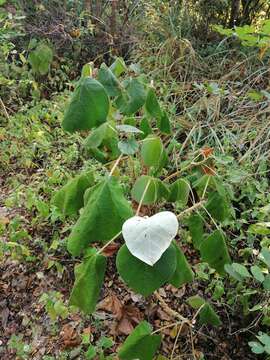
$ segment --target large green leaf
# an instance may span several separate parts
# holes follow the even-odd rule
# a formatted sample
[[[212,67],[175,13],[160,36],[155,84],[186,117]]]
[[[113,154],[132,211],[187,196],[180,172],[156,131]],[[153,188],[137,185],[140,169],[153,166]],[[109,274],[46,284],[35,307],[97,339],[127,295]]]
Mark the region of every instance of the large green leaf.
[[[52,199],[52,204],[60,209],[64,215],[72,215],[77,213],[83,207],[84,203],[84,199],[83,199],[86,189],[93,185],[94,181],[93,173],[84,173],[77,176],[71,180],[56,193]]]
[[[75,281],[70,298],[69,304],[76,306],[86,314],[90,314],[95,311],[96,304],[98,300],[100,291],[103,283],[106,267],[106,258],[101,255],[96,253],[91,255],[90,257],[86,257],[81,264],[76,267],[75,276]]]
[[[185,206],[187,204],[189,196],[190,190],[190,185],[188,181],[184,179],[179,179],[174,182],[174,183],[170,185],[169,189],[170,191],[170,195],[168,199],[169,202],[178,202],[181,206]]]
[[[152,129],[148,118],[146,117],[145,117],[141,120],[140,125],[140,130],[144,133],[141,136],[142,139],[146,138],[148,135],[152,133]]]
[[[143,161],[145,165],[150,167],[151,166],[157,167],[159,165],[162,158],[163,151],[164,151],[162,142],[160,138],[158,137],[153,135],[149,135],[148,137],[143,140],[143,142],[141,150],[141,154]]]
[[[161,335],[152,335],[152,329],[150,324],[146,321],[142,321],[133,331],[127,338],[119,350],[118,356],[122,360],[132,360],[136,359],[141,360],[153,360],[155,354],[161,342]]]
[[[77,255],[92,242],[100,242],[105,243],[116,235],[120,231],[125,220],[133,215],[130,205],[124,197],[122,190],[116,179],[112,177],[110,177],[100,182],[91,189],[89,198],[77,222],[74,226],[68,239],[68,251],[73,255]]]
[[[178,288],[182,285],[186,283],[192,282],[193,278],[193,273],[188,263],[184,254],[177,244],[175,243],[177,242],[173,242],[173,246],[175,247],[176,253],[176,268],[174,273],[172,277],[169,281],[172,285]]]
[[[165,111],[163,111],[161,116],[157,119],[157,126],[158,128],[162,133],[170,135],[171,133],[171,128],[170,121],[168,115]]]
[[[107,92],[109,96],[117,96],[121,94],[120,84],[117,78],[111,70],[105,63],[102,63],[99,70],[98,75],[98,81],[103,85]]]
[[[203,219],[200,215],[196,214],[194,214],[190,216],[188,220],[188,226],[189,230],[192,240],[194,247],[198,250],[199,250],[204,238],[204,224]]]
[[[162,198],[167,198],[169,194],[169,191],[166,185],[159,179],[151,177],[146,175],[142,175],[142,176],[138,178],[133,186],[131,193],[132,197],[136,202],[140,203],[141,199],[143,205],[148,205],[156,203],[156,202]]]
[[[225,274],[224,265],[232,262],[231,261],[226,244],[223,234],[220,230],[217,230],[211,234],[207,239],[203,241],[200,247],[200,251],[202,260],[206,262],[220,274]]]
[[[146,92],[143,84],[137,79],[131,79],[124,82],[124,88],[122,91],[122,95],[119,96],[116,100],[116,105],[120,112],[124,114],[125,115],[131,115],[135,113],[144,105],[146,98]]]
[[[109,110],[109,99],[105,89],[101,83],[94,79],[89,77],[85,77],[80,80],[72,96],[71,101],[65,114],[62,125],[65,131],[73,132],[77,130],[89,130],[100,125],[106,121]]]
[[[227,201],[225,197],[220,195],[218,192],[212,192],[209,196],[208,201],[205,207],[207,207],[206,208],[213,218],[221,222],[225,220],[229,217],[230,214],[228,205]]]
[[[110,69],[117,78],[123,73],[127,70],[126,64],[125,63],[123,59],[124,58],[117,57],[114,62],[111,64]]]
[[[191,307],[192,306],[195,309],[199,309],[201,306],[201,309],[199,315],[199,322],[201,325],[204,324],[210,324],[214,326],[218,326],[222,324],[219,317],[216,313],[211,304],[207,302],[202,298],[200,296],[196,295],[196,296],[189,297],[187,301]]]
[[[176,266],[176,251],[175,246],[171,245],[164,253],[160,259],[152,266],[148,265],[142,261],[133,256],[129,251],[126,245],[123,245],[119,251],[117,256],[116,263],[119,274],[129,287],[138,293],[147,296],[153,293],[157,289],[163,285],[171,278],[175,272]]]
[[[145,107],[147,111],[152,117],[157,119],[161,117],[162,115],[162,111],[158,102],[155,92],[153,88],[149,88],[147,94],[145,105]]]

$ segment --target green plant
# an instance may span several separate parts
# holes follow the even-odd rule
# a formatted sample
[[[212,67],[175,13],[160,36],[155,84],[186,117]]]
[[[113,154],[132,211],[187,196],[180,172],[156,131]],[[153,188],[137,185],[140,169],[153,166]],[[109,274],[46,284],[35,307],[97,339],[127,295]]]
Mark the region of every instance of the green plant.
[[[28,359],[31,352],[31,346],[23,341],[23,335],[21,334],[18,335],[12,334],[8,342],[8,348],[14,350],[15,350],[16,354],[19,359]]]
[[[161,106],[155,94],[153,87],[148,85],[144,75],[134,77],[132,67],[128,69],[121,59],[117,59],[109,68],[103,64],[97,74],[97,80],[87,76],[92,73],[85,70],[75,90],[63,121],[63,128],[68,131],[87,130],[92,131],[85,141],[87,148],[93,150],[92,155],[101,161],[114,161],[110,173],[97,180],[95,172],[91,174],[90,183],[95,182],[86,189],[75,179],[54,196],[52,203],[59,208],[59,203],[56,199],[63,199],[60,207],[65,214],[73,213],[75,204],[80,204],[76,211],[84,204],[78,219],[67,240],[68,251],[74,256],[84,255],[82,263],[75,268],[75,282],[70,299],[70,304],[75,305],[88,314],[94,312],[104,278],[107,262],[103,252],[108,245],[123,235],[126,242],[118,251],[116,265],[118,272],[127,285],[140,294],[148,296],[166,283],[170,283],[177,287],[193,280],[193,273],[177,241],[172,241],[178,232],[178,220],[190,216],[193,211],[198,211],[202,222],[201,231],[197,235],[197,224],[192,222],[189,224],[195,247],[200,251],[202,259],[218,272],[224,274],[224,265],[231,262],[224,236],[216,222],[221,224],[230,217],[230,204],[225,188],[220,180],[214,176],[205,174],[204,169],[211,167],[211,151],[198,150],[187,159],[181,162],[181,147],[170,147],[171,141],[175,144],[168,113]],[[122,228],[132,221],[141,221],[140,211],[143,205],[150,212],[149,204],[156,215],[151,218],[142,232],[135,236],[135,230],[131,231],[134,235],[129,241]],[[218,325],[218,318],[210,304],[202,302],[199,309],[202,313],[203,321]],[[204,224],[208,215],[218,229],[205,235]],[[135,250],[139,243],[143,252],[152,257],[151,264],[142,261]],[[128,192],[137,208],[135,218],[127,196]],[[126,174],[122,176],[117,172],[124,159],[128,159],[127,167],[120,169]],[[179,208],[183,210],[176,215],[172,212],[161,212],[168,204],[175,212]],[[162,222],[150,220],[155,216],[163,216]],[[194,191],[200,199],[194,203]],[[193,203],[190,208],[186,208],[189,199]],[[154,251],[153,242],[156,242],[159,248]],[[179,158],[175,165],[171,158]],[[147,120],[147,129],[141,124]],[[99,250],[94,244],[101,243]],[[131,336],[140,332],[139,328]],[[123,79],[123,74],[127,74],[127,78]],[[176,177],[175,183],[170,181]]]
[[[39,301],[45,308],[52,322],[55,322],[59,317],[63,319],[67,318],[69,314],[69,310],[67,306],[65,306],[64,302],[63,304],[62,295],[58,292],[53,291],[49,293],[45,293],[40,297]]]
[[[89,345],[87,350],[84,355],[87,360],[93,359],[98,356],[99,359],[102,360],[113,360],[113,356],[107,356],[105,355],[105,351],[109,349],[114,345],[114,341],[110,338],[103,336],[102,335],[95,345]]]
[[[257,336],[256,336],[259,341],[252,341],[248,343],[251,348],[251,351],[255,354],[261,354],[265,353],[269,355],[270,355],[270,336],[265,333],[261,332],[259,332]]]
[[[227,29],[220,25],[213,26],[213,29],[222,35],[229,37],[233,37],[237,38],[241,42],[243,46],[254,47],[260,49],[260,57],[261,59],[270,48],[270,20],[266,20],[261,22],[259,26],[249,25],[240,26],[236,26],[232,29]]]

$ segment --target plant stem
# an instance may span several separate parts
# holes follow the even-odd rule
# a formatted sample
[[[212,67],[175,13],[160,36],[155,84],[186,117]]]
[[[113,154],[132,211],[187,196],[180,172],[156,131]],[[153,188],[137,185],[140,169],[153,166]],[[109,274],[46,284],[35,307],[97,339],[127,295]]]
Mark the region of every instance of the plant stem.
[[[122,230],[119,232],[111,239],[100,249],[98,250],[97,254],[99,254],[103,252],[105,248],[109,245],[116,239],[121,235],[122,231]]]
[[[151,335],[155,334],[162,331],[163,330],[171,327],[176,326],[183,323],[182,321],[179,321],[172,323],[164,326],[152,332]]]
[[[170,175],[163,180],[166,181],[167,181],[177,176],[181,173],[195,166],[199,166],[204,164],[210,157],[205,157],[202,161],[196,162],[194,161],[198,156],[197,157],[193,159],[193,160],[190,164],[183,168],[178,170]],[[199,155],[201,155],[200,153]]]
[[[201,200],[201,201],[195,204],[191,207],[183,211],[179,214],[178,213],[177,218],[180,218],[196,210],[201,207],[205,204],[206,200]]]
[[[121,160],[123,156],[123,154],[121,154],[117,159],[115,162],[115,163],[112,168],[109,174],[109,177],[113,176],[113,174],[116,168]]]
[[[136,211],[136,216],[138,216],[141,208],[142,204],[143,201],[147,191],[150,184],[151,179],[150,181],[149,179],[144,190],[142,196],[140,200],[140,202]]]

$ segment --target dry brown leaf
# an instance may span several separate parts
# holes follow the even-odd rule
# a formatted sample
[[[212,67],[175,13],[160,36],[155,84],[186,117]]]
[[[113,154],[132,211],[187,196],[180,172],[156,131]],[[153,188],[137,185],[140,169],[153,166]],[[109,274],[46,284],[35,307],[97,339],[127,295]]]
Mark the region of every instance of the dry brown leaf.
[[[61,332],[60,333],[60,339],[62,346],[64,349],[67,348],[74,347],[78,346],[81,342],[81,339],[76,330],[73,326],[69,324],[65,324],[62,328]]]
[[[102,252],[102,253],[105,257],[109,257],[114,255],[118,250],[120,246],[120,244],[113,243],[106,246],[106,247]]]
[[[111,332],[112,335],[118,335],[120,334],[129,335],[137,324],[142,320],[142,315],[139,309],[131,305],[124,305],[118,298],[115,294],[111,294],[106,297],[103,301],[98,304],[97,308],[103,310],[110,312],[115,315],[115,322],[112,327]]]
[[[97,309],[99,309],[107,311],[112,313],[115,315],[116,319],[120,319],[122,316],[122,310],[123,306],[121,302],[117,297],[115,294],[112,294],[108,296],[102,301],[97,305]]]

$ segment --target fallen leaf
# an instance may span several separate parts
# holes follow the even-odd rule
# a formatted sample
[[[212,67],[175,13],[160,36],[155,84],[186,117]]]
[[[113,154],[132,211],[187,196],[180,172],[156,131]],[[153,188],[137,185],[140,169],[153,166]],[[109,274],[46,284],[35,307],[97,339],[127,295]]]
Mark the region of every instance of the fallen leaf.
[[[60,340],[64,349],[71,347],[75,347],[79,345],[81,343],[81,339],[79,335],[76,331],[76,330],[73,326],[69,324],[65,324],[62,328],[61,332],[60,333]]]
[[[120,320],[114,324],[114,325],[112,329],[112,335],[118,335],[122,334],[124,335],[128,335],[132,332],[134,328],[142,319],[142,315],[139,309],[131,305],[124,305],[122,309],[122,316]]]
[[[113,256],[116,253],[120,246],[120,244],[113,243],[106,246],[106,247],[102,252],[103,255],[107,257]]]
[[[121,302],[117,297],[115,294],[112,294],[108,296],[97,305],[97,309],[99,309],[107,311],[112,313],[115,315],[116,319],[120,319],[122,316],[122,310],[123,306]]]
[[[112,313],[115,317],[115,321],[111,329],[111,334],[114,335],[121,335],[119,334],[129,335],[137,324],[142,320],[142,315],[139,309],[131,305],[124,305],[118,298],[115,294],[111,294],[102,301],[97,305],[97,309],[105,310]]]
[[[0,315],[1,319],[2,327],[5,328],[6,328],[8,320],[9,314],[10,312],[8,308],[7,307],[2,310]]]

